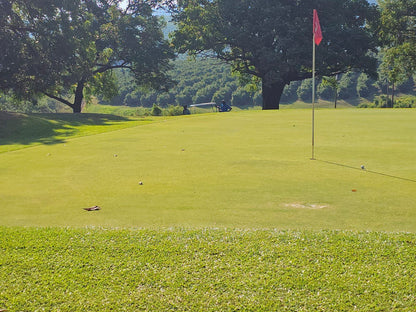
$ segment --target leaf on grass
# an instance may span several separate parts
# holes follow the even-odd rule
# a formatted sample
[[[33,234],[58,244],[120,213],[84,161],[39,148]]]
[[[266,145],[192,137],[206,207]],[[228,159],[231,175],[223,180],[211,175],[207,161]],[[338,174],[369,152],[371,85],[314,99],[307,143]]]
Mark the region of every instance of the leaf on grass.
[[[101,207],[97,206],[91,206],[93,207],[83,208],[83,209],[87,211],[97,211],[101,209]]]

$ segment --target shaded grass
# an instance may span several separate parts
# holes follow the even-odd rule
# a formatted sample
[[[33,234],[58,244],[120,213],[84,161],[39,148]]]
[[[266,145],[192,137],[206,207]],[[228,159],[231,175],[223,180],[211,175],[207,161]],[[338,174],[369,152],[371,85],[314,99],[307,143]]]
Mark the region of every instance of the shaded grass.
[[[416,236],[412,234],[390,234],[370,232],[320,231],[286,231],[205,229],[139,230],[12,228],[4,228],[0,230],[0,309],[17,311],[202,311],[414,311],[416,287],[415,280],[416,264],[414,257],[416,250]]]
[[[134,119],[112,115],[96,114],[27,114],[4,112],[0,112],[0,153],[16,150],[21,148],[43,144],[53,144],[64,143],[70,138],[90,135],[117,130],[142,124],[151,123],[151,119],[138,118]]]

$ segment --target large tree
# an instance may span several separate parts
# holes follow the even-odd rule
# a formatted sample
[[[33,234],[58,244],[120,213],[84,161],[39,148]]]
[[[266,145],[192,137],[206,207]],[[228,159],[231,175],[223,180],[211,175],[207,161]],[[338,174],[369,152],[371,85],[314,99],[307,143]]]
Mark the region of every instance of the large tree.
[[[379,4],[381,19],[380,17],[379,31],[381,42],[383,46],[382,61],[380,68],[383,74],[392,84],[392,105],[394,102],[394,85],[404,81],[416,72],[416,0],[380,0]]]
[[[316,52],[316,76],[331,76],[354,69],[360,69],[372,75],[376,73],[376,60],[367,53],[375,48],[376,44],[371,31],[366,27],[368,23],[377,17],[377,9],[365,0],[207,0],[180,0],[178,4],[178,11],[174,16],[178,29],[174,35],[174,42],[179,52],[195,54],[203,52],[231,63],[237,72],[255,76],[262,80],[263,109],[278,109],[281,95],[285,86],[292,81],[297,81],[312,77],[312,25],[313,9],[317,9],[321,23],[323,39]]]
[[[170,60],[174,58],[174,54],[169,44],[164,38],[162,31],[163,21],[152,14],[154,6],[159,4],[157,0],[70,0],[14,0],[0,2],[0,41],[2,45],[2,52],[0,56],[0,90],[9,91],[21,98],[47,96],[70,106],[74,112],[81,112],[82,104],[86,96],[97,93],[109,97],[117,93],[114,69],[122,68],[132,71],[137,83],[160,89],[170,87],[171,80],[166,73],[170,66]]]

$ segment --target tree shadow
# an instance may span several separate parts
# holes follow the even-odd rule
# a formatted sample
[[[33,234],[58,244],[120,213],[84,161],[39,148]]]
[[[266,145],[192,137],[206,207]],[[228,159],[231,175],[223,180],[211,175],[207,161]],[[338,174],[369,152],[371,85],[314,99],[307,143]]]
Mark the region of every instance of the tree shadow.
[[[128,121],[129,119],[121,116],[98,114],[71,114],[65,113],[55,114],[32,114],[28,115],[24,114],[9,112],[0,112],[0,145],[11,145],[15,144],[26,145],[32,145],[37,143],[42,144],[57,144],[66,142],[66,138],[74,137],[80,131],[78,128],[85,125],[106,126],[114,125],[114,123]]]

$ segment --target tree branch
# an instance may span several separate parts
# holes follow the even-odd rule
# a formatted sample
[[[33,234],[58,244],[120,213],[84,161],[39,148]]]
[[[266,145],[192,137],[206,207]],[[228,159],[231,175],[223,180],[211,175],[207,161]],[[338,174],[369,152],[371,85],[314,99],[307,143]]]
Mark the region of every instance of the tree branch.
[[[132,70],[134,69],[130,66],[126,66],[127,62],[124,62],[124,63],[117,65],[105,65],[97,69],[92,72],[92,75],[94,75],[98,73],[102,73],[108,70],[119,68],[124,68]],[[98,63],[97,65],[99,65]]]
[[[58,101],[72,108],[73,108],[74,105],[68,101],[59,97],[53,95],[46,92],[43,92],[44,95],[48,96],[48,97]]]

